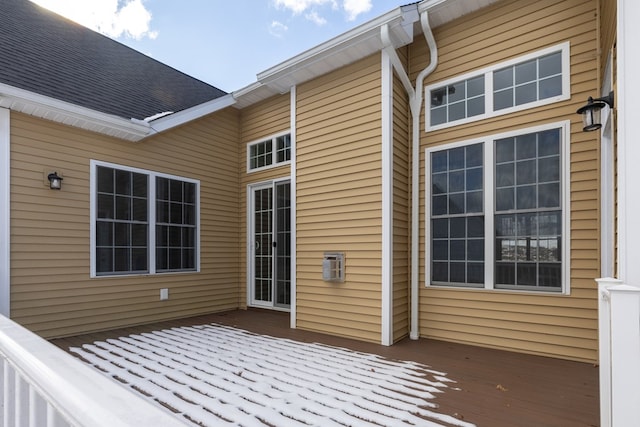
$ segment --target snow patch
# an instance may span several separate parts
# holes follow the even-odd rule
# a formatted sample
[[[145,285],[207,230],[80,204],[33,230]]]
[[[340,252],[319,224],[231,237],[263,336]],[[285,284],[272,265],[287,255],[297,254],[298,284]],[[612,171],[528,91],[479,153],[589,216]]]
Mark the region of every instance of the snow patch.
[[[386,359],[380,356],[316,343],[306,343],[260,335],[226,326],[210,324],[159,331],[88,344],[70,350],[104,374],[140,393],[174,415],[202,426],[243,426],[252,427],[281,426],[439,426],[446,425],[473,427],[470,423],[436,412],[438,405],[433,402],[437,395],[451,389],[446,383],[456,383],[441,373],[419,363]]]

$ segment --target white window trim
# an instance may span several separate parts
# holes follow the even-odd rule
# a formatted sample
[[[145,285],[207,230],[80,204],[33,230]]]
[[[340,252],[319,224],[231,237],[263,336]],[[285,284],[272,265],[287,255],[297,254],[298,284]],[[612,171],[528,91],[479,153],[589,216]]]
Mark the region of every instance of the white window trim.
[[[539,295],[550,295],[554,296],[570,294],[570,244],[571,240],[570,229],[570,120],[565,120],[486,136],[433,147],[425,148],[425,239],[424,244],[425,260],[425,286],[453,290],[478,291],[492,290],[496,292]],[[561,175],[562,183],[561,195],[562,221],[562,244],[561,253],[562,259],[561,270],[562,283],[560,291],[505,289],[494,289],[494,247],[495,243],[494,228],[495,218],[493,189],[494,185],[493,143],[495,140],[548,130],[560,128],[561,138],[561,163],[562,171]],[[430,153],[470,145],[476,143],[484,143],[484,205],[485,227],[485,282],[483,287],[432,285],[430,281],[431,256],[430,205],[431,191],[430,178],[431,174]],[[491,222],[485,219],[492,218]]]
[[[283,162],[277,162],[276,158],[277,152],[276,142],[278,138],[286,135],[290,135],[292,131],[288,130],[259,139],[252,141],[247,144],[246,165],[247,173],[252,173],[270,169],[290,164],[292,160],[288,160]],[[272,161],[271,165],[267,165],[262,167],[251,169],[250,166],[251,157],[250,156],[250,148],[255,145],[269,141],[270,139],[272,142]]]
[[[473,122],[554,103],[570,99],[570,42],[568,41],[538,51],[487,67],[434,83],[425,87],[425,131],[429,132]],[[559,51],[561,52],[562,61],[562,94],[552,97],[495,111],[493,109],[493,72],[497,70],[544,56]],[[462,119],[431,126],[430,121],[430,90],[467,80],[481,75],[485,76],[485,113]]]
[[[180,176],[156,172],[149,170],[95,160],[90,160],[90,215],[91,219],[90,226],[90,278],[105,278],[124,277],[175,274],[188,274],[199,273],[201,269],[201,243],[200,235],[201,231],[200,220],[200,181]],[[144,174],[149,177],[147,202],[148,214],[148,225],[149,271],[145,273],[105,274],[96,275],[96,235],[97,207],[97,166]],[[194,270],[160,272],[156,272],[156,246],[155,229],[156,221],[155,196],[156,188],[155,181],[156,177],[172,179],[196,184],[196,257]]]

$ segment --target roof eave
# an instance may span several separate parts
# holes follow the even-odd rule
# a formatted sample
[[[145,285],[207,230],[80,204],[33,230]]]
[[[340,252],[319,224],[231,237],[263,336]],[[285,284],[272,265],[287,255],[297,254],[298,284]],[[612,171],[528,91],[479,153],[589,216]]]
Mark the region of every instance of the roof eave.
[[[380,35],[380,28],[385,24],[389,26],[392,41],[397,48],[413,42],[413,24],[418,21],[420,12],[428,11],[431,27],[435,28],[487,6],[500,0],[425,0],[421,2],[399,7],[364,24],[264,71],[257,75],[257,82],[233,93],[238,101],[235,106],[241,108],[275,95],[288,92],[292,87],[380,51],[383,47]]]
[[[236,101],[232,94],[228,94],[223,96],[181,111],[153,120],[139,122],[148,124],[154,133],[162,132],[182,125],[228,107],[234,105]]]
[[[130,141],[138,141],[150,134],[151,130],[149,124],[137,122],[87,108],[5,84],[0,83],[0,107],[7,108],[13,111],[19,112],[71,126]]]
[[[399,7],[296,56],[258,74],[257,78],[259,82],[277,92],[286,93],[291,87],[304,82],[380,51],[383,46],[380,34],[380,28],[384,25],[388,25],[395,47],[399,48],[413,41],[413,23],[418,21],[417,4]]]

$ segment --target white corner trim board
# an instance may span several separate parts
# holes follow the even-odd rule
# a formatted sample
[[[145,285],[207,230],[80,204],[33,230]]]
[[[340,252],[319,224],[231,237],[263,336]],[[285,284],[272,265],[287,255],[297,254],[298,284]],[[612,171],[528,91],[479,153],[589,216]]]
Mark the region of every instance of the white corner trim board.
[[[10,111],[5,108],[0,108],[0,314],[10,317]]]

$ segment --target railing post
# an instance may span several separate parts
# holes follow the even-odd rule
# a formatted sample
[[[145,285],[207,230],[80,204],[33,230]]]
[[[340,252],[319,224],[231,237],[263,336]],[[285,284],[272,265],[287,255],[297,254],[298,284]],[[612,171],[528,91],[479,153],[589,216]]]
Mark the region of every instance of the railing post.
[[[609,289],[622,283],[619,279],[608,278],[596,279],[598,286],[599,337],[599,373],[600,395],[600,427],[611,427],[611,341],[611,313],[610,296]]]
[[[619,285],[609,289],[611,306],[611,413],[612,427],[637,426],[640,419],[640,371],[640,287],[625,285]]]

